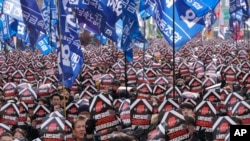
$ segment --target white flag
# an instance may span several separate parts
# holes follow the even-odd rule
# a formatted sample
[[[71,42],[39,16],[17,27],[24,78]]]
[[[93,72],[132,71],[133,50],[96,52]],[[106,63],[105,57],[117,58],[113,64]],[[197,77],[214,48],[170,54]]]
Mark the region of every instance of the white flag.
[[[224,18],[224,13],[222,12],[221,3],[219,8],[220,10],[219,9],[220,14],[218,15],[220,15],[219,20],[219,24],[218,37],[223,38],[221,39],[225,39],[225,34],[224,27],[225,29]]]

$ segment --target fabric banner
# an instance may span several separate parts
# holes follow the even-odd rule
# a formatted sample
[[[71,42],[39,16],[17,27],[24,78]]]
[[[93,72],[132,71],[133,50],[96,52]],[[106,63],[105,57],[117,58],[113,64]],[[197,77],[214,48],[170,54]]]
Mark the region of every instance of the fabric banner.
[[[48,39],[49,39],[48,35],[44,34],[45,33],[40,33],[40,35],[36,43],[37,48],[40,50],[43,55],[46,55],[50,53],[51,52],[51,48],[49,44],[48,43]]]
[[[179,0],[175,1],[176,6],[174,7],[172,2],[168,1],[164,2],[165,1],[156,0],[156,4],[153,17],[156,21],[156,23],[158,27],[164,36],[171,46],[175,46],[174,50],[177,50],[188,41],[191,39],[199,32],[204,28],[204,23],[203,17],[197,17],[194,12],[194,11],[189,8],[183,1]],[[176,21],[174,22],[175,32],[173,29],[173,21]],[[174,20],[172,17],[173,14],[176,14],[175,15]],[[178,7],[179,11],[175,8],[176,7]],[[173,8],[174,8],[174,12],[175,13],[173,13]],[[174,37],[175,39],[172,38]]]
[[[195,12],[196,16],[198,16],[199,17],[204,15],[210,11],[214,11],[213,10],[220,1],[221,0],[212,0],[208,1],[200,0],[184,0],[185,4],[186,4]]]
[[[3,3],[3,12],[8,15],[18,20],[19,21],[23,21],[24,23],[29,25],[41,31],[45,32],[45,23],[42,16],[36,1],[30,0],[32,1],[20,0],[5,0]]]
[[[17,21],[5,14],[2,14],[0,18],[1,18],[0,23],[0,27],[2,34],[2,38],[3,40],[7,40],[16,34],[17,30],[17,23],[18,25]]]
[[[59,81],[65,85],[67,87],[71,87],[76,78],[81,70],[84,61],[83,58],[83,54],[81,50],[81,46],[80,41],[78,37],[77,30],[77,24],[74,18],[71,8],[67,8],[66,5],[67,4],[65,0],[64,0],[60,2],[61,10],[61,26],[61,34],[63,35],[62,40],[62,44],[61,49],[58,49],[58,60],[59,66],[58,64],[59,74]]]
[[[22,39],[22,40],[26,38],[27,32],[26,25],[22,22],[19,21],[18,23],[16,36],[18,37],[16,38]]]

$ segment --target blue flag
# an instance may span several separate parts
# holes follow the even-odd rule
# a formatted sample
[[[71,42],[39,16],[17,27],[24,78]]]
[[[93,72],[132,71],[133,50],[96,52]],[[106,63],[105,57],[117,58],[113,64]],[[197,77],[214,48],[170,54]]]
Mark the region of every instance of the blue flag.
[[[133,43],[135,40],[140,42],[143,43],[147,42],[146,40],[139,30],[139,24],[137,20],[138,19],[131,18],[127,16],[124,16],[122,20],[123,20],[123,29],[121,42],[122,50],[127,53],[125,54],[127,55],[126,58],[128,62],[132,61],[133,59],[132,53],[130,52],[133,52]]]
[[[103,21],[102,17],[103,17],[100,13],[92,11],[88,9],[84,9],[78,8],[76,11],[76,16],[78,20],[80,27],[82,27],[95,34],[99,35],[101,34],[100,27],[101,29],[101,25]],[[93,18],[94,17],[96,18]]]
[[[47,55],[47,54],[51,53],[52,50],[48,42],[49,37],[48,36],[47,34],[41,33],[40,34],[40,35],[36,43],[37,48],[40,50],[43,55]]]
[[[0,0],[0,13],[2,13],[3,7],[3,0]]]
[[[151,6],[146,3],[146,0],[141,0],[140,2],[139,9],[139,13],[142,19],[148,19],[151,15],[152,17],[153,11],[152,7],[149,7]]]
[[[17,26],[18,22],[12,18],[7,15],[3,14],[2,13],[0,23],[0,27],[2,34],[1,32],[2,36],[2,39],[5,40],[9,40],[9,38],[10,38],[15,35],[16,35],[17,30]]]
[[[35,45],[37,41],[40,34],[40,31],[39,31],[34,28],[30,26],[26,25],[27,30],[27,34],[29,34],[28,38],[29,37],[30,44],[29,44],[32,51],[35,51]]]
[[[242,23],[244,22],[242,21],[246,21],[249,17],[249,13],[248,15],[249,8],[248,1],[246,0],[230,0],[230,6],[229,10],[230,16],[232,19],[235,19]]]
[[[58,35],[57,37],[58,33],[58,27],[57,29],[58,21],[58,16],[57,16],[58,14],[57,7],[54,0],[50,0],[50,15],[51,19],[50,24],[51,24],[50,29],[49,43],[52,49],[52,51],[56,49],[57,47]]]
[[[197,17],[193,10],[188,6],[181,0],[176,0],[174,4],[176,5],[173,7],[173,3],[172,1],[156,0],[155,1],[155,3],[145,3],[151,6],[154,10],[153,17],[159,29],[164,36],[164,37],[168,42],[171,46],[176,47],[173,49],[177,50],[182,47],[185,43],[191,39],[199,32],[204,28],[205,24],[204,18],[202,17]],[[174,13],[173,12],[173,8],[174,8]],[[173,15],[174,15],[174,19],[173,20]],[[178,11],[177,9],[178,6]],[[173,26],[174,23],[174,28]]]
[[[51,19],[50,16],[50,10],[49,3],[50,5],[49,1],[51,0],[43,0],[43,2],[41,10],[41,14],[43,17],[45,25],[45,28],[46,32],[49,32],[50,20]]]
[[[72,12],[72,8],[67,8],[66,5],[65,1],[60,1],[61,11],[61,17],[60,21],[62,21],[61,24],[61,32],[63,36],[61,49],[58,50],[58,59],[59,65],[58,63],[59,75],[59,81],[65,85],[66,87],[70,87],[74,84],[73,83],[81,70],[84,61],[83,56],[83,54],[81,50],[81,46],[80,41],[78,37],[77,30],[77,24]]]
[[[184,0],[185,4],[186,4],[193,10],[197,17],[203,16],[204,15],[210,11],[213,11],[216,6],[220,1],[221,0],[209,0],[203,1],[205,0]]]
[[[42,16],[36,1],[34,0],[4,0],[3,5],[3,13],[12,17],[29,25],[38,30],[45,32],[45,23]]]
[[[22,22],[19,21],[18,23],[16,37],[22,40],[26,40],[25,39],[27,35],[27,32],[26,25]]]

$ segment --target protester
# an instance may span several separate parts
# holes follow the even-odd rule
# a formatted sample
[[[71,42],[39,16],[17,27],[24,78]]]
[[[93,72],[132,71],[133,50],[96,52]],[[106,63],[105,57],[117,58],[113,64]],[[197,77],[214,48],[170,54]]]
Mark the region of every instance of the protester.
[[[21,141],[28,141],[26,137],[26,131],[20,128],[16,128],[13,133],[14,139],[17,139]]]
[[[82,116],[89,119],[90,117],[91,119],[89,109],[89,105],[85,104],[82,104],[84,105],[80,105],[78,108],[78,111],[77,112],[78,116]]]
[[[181,111],[184,116],[193,116],[194,118],[194,105],[189,102],[185,102],[180,105]]]
[[[85,125],[86,121],[86,118],[80,116],[78,117],[73,121],[72,127],[72,131],[74,138],[75,136],[76,141],[83,141],[84,137],[86,134],[86,123]]]
[[[74,136],[76,141],[94,141],[93,136],[92,134],[87,134],[86,128],[86,124],[87,118],[86,118],[82,116],[78,116],[73,122],[72,126],[72,130],[73,136]]]
[[[49,108],[52,113],[54,111],[55,105],[57,107],[59,107],[57,106],[62,107],[61,102],[63,98],[60,94],[56,92],[57,93],[53,93],[50,98],[50,108]]]
[[[114,80],[112,87],[112,89],[110,90],[112,98],[113,98],[113,100],[121,98],[120,97],[120,93],[118,93],[118,89],[121,85],[121,82],[118,80]]]
[[[188,125],[188,130],[190,137],[187,141],[206,141],[206,140],[204,129],[202,132],[201,130],[198,132],[195,131],[196,125],[194,117],[189,116],[185,116],[185,120],[187,127]]]
[[[3,132],[1,136],[0,134],[0,141],[13,141],[14,139],[13,135],[9,132],[5,132],[4,134]]]
[[[43,98],[40,98],[36,101],[38,101],[37,104],[39,105],[43,105],[47,107],[48,107],[47,99],[42,97]]]

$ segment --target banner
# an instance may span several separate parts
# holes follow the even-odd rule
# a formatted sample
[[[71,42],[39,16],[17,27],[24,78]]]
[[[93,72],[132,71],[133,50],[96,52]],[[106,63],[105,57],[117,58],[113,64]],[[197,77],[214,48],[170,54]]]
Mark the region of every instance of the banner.
[[[41,9],[41,13],[44,19],[45,26],[45,30],[48,32],[49,32],[50,20],[51,19],[50,15],[50,11],[49,7],[50,9],[49,1],[55,1],[53,0],[43,0],[42,8]]]
[[[42,16],[36,1],[17,0],[5,0],[3,3],[3,11],[5,14],[10,16],[18,20],[19,21],[23,21],[24,23],[29,25],[38,30],[45,32],[45,23]]]
[[[175,23],[174,21],[175,27],[175,32],[173,29],[173,23],[174,19],[172,18],[173,12],[173,3],[170,1],[165,3],[159,0],[155,0],[156,4],[151,7],[155,7],[153,17],[155,20],[158,27],[164,36],[171,46],[175,46],[175,50],[177,50],[188,41],[204,28],[204,25],[196,24],[199,22],[203,20],[203,18],[201,17],[197,17],[193,11],[180,0],[175,1],[175,7],[180,7],[177,9],[181,9],[182,10],[178,12],[176,8],[174,9],[175,15]],[[174,37],[175,39],[172,38]]]
[[[187,4],[195,13],[198,17],[201,16],[205,15],[207,12],[212,11],[213,11],[213,10],[220,1],[220,0],[205,1],[203,0],[184,0],[185,4]]]
[[[61,21],[60,25],[61,29],[61,35],[63,35],[62,40],[62,45],[60,49],[58,49],[58,60],[59,66],[58,64],[59,74],[59,81],[65,85],[67,87],[71,87],[76,78],[81,70],[84,61],[83,60],[83,54],[81,50],[81,45],[77,32],[77,24],[74,18],[71,8],[67,8],[66,5],[66,1],[62,1],[63,2],[60,2],[61,9],[60,7],[61,13]]]
[[[16,34],[17,30],[17,23],[18,25],[17,21],[5,14],[2,14],[0,18],[1,18],[0,23],[0,27],[3,41],[4,40],[8,40],[13,36]]]
[[[40,50],[43,55],[47,55],[48,54],[52,51],[50,45],[48,43],[49,36],[48,35],[41,32],[39,37],[36,43],[37,48]]]
[[[26,25],[22,22],[18,21],[17,32],[16,34],[17,38],[22,39],[22,40],[26,38],[27,32]]]

